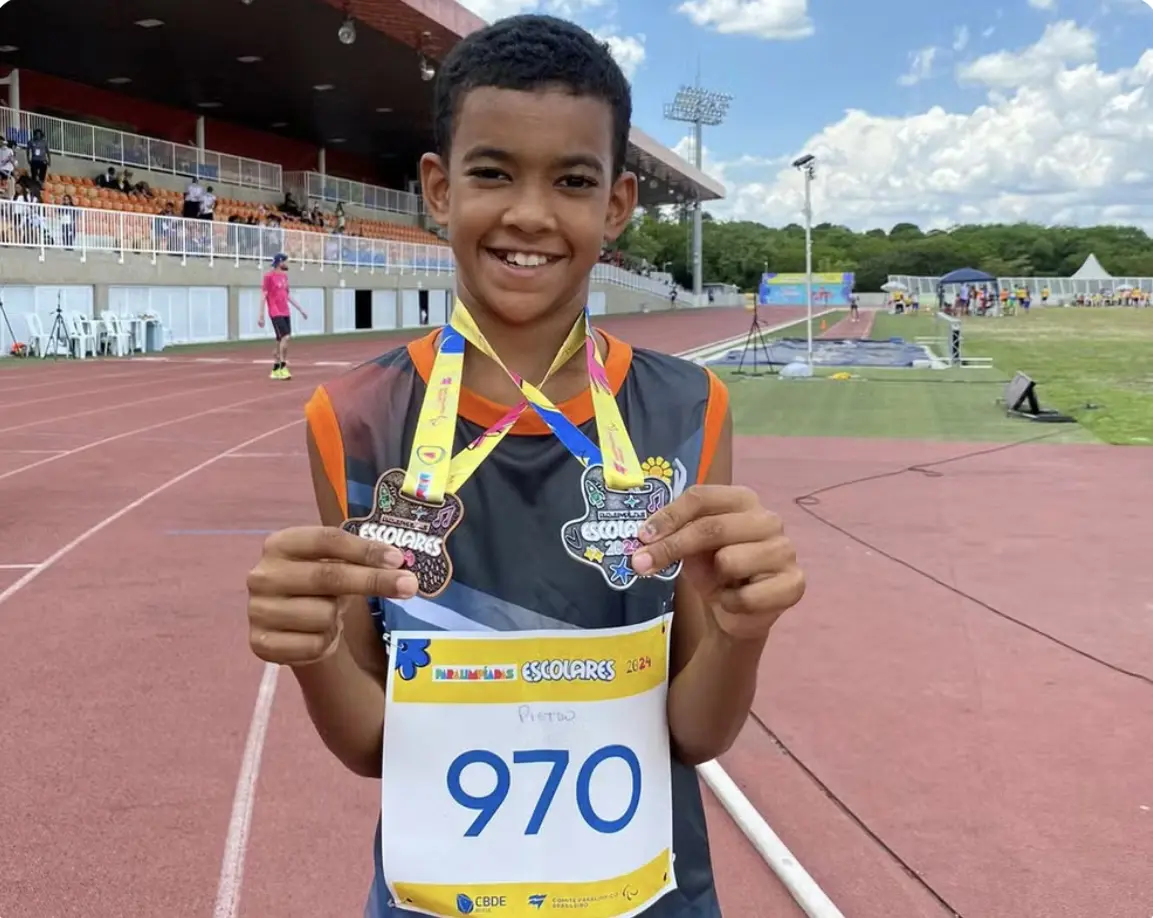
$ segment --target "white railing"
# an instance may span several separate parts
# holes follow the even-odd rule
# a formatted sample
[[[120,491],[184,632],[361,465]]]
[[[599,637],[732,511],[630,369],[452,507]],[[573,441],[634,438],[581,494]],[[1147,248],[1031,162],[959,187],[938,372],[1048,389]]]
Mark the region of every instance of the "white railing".
[[[210,151],[89,124],[0,107],[0,133],[23,148],[36,129],[43,130],[51,151],[57,154],[174,175],[195,176],[220,183],[262,190],[281,192],[283,179],[281,165]]]
[[[644,292],[668,300],[672,287],[662,280],[640,275],[613,264],[599,263],[595,266],[592,276],[594,280],[628,289]],[[691,295],[678,288],[678,303],[686,303],[691,299]]]
[[[220,261],[268,263],[274,255],[283,251],[296,265],[397,274],[452,274],[455,266],[450,247],[438,244],[419,244],[214,221],[190,220],[175,216],[151,215],[0,200],[0,246],[38,250],[43,261],[49,251],[72,251],[85,261],[90,253],[111,253],[123,262],[127,254],[150,256],[155,264],[161,257],[179,258],[184,265],[191,259],[207,259],[210,264]],[[648,292],[662,299],[668,298],[669,286],[612,265],[598,264],[593,271],[593,281]],[[678,305],[693,305],[691,294],[679,291]]]
[[[1069,277],[1062,278],[1050,277],[1000,277],[996,279],[999,288],[1013,290],[1023,287],[1030,291],[1034,298],[1038,300],[1042,290],[1048,289],[1050,293],[1050,303],[1055,304],[1071,300],[1079,295],[1090,295],[1113,290],[1124,285],[1149,293],[1153,291],[1153,277],[1113,277],[1103,280],[1075,280]],[[904,284],[910,292],[936,299],[939,277],[890,275],[887,280]]]
[[[210,261],[267,262],[277,253],[284,252],[298,265],[397,273],[448,274],[454,270],[451,250],[441,245],[426,245],[214,221],[188,220],[174,216],[151,215],[0,200],[0,246],[39,249],[42,261],[48,251],[72,250],[85,260],[90,252],[117,254],[122,262],[126,254],[151,256],[154,263],[161,257],[178,258],[184,263],[193,258]]]
[[[419,195],[313,172],[294,172],[284,175],[285,187],[303,196],[302,200],[318,200],[333,204],[344,203],[384,212],[417,215],[423,212],[423,202]]]

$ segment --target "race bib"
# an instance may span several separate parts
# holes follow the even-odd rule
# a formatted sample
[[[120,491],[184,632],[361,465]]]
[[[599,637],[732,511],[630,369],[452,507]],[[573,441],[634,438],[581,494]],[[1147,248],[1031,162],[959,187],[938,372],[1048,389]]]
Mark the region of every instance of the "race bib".
[[[487,633],[394,632],[391,636],[382,768],[382,864],[393,901],[401,908],[434,916],[488,915],[511,918],[545,915],[620,918],[636,915],[676,887],[672,861],[672,789],[667,714],[669,615],[642,625],[607,630]]]

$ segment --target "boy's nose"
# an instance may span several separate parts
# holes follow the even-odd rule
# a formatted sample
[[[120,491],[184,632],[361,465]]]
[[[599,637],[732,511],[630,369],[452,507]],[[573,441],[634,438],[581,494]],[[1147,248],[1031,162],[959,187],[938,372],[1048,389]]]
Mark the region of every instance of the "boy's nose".
[[[502,221],[504,226],[515,228],[529,235],[538,235],[556,230],[556,216],[550,204],[548,195],[531,188],[525,188],[516,197],[504,213]]]

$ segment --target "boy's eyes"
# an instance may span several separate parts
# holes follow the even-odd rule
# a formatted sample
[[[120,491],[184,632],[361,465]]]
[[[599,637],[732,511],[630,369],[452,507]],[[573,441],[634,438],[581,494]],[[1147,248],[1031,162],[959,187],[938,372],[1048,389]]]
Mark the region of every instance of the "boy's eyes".
[[[596,187],[598,182],[589,176],[577,174],[569,174],[558,179],[558,185],[567,190],[581,190]],[[508,173],[495,167],[478,167],[469,170],[466,175],[484,181],[492,181],[496,182],[507,181],[511,179]]]
[[[593,179],[584,175],[568,175],[563,177],[560,181],[565,188],[576,190],[597,187],[597,182]]]

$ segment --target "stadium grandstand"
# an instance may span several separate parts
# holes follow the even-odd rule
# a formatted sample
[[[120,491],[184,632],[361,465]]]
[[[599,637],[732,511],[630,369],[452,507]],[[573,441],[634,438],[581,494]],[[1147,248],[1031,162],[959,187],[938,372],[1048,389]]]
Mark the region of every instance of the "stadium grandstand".
[[[445,321],[453,280],[453,261],[443,233],[423,211],[416,171],[420,154],[430,148],[432,79],[445,52],[484,22],[450,0],[276,0],[203,0],[195,4],[126,0],[112,6],[51,0],[11,0],[0,8],[0,131],[15,171],[10,182],[0,177],[0,294],[11,329],[0,321],[0,353],[8,354],[15,338],[41,351],[60,307],[73,353],[130,352],[178,344],[247,339],[269,334],[256,326],[261,274],[276,252],[287,252],[297,269],[293,292],[310,315],[297,334],[384,330]],[[720,199],[723,187],[634,126],[627,165],[640,176],[642,207]],[[674,288],[670,275],[610,252],[593,275],[592,311],[616,313],[668,308]],[[678,288],[676,307],[739,304],[732,292],[700,298]]]

